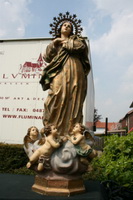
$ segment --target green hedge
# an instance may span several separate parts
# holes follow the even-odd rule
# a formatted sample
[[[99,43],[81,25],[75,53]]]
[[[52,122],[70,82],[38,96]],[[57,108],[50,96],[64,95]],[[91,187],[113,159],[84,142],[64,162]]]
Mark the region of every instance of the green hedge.
[[[84,178],[87,179],[99,180],[101,181],[112,180],[116,182],[120,185],[128,188],[133,190],[133,132],[126,136],[120,137],[116,135],[110,136],[105,137],[105,145],[103,153],[101,157],[100,158],[96,158],[92,161],[91,166],[92,164],[92,170],[84,175]]]
[[[0,173],[7,173],[24,174],[34,174],[34,172],[33,171],[26,168],[26,164],[28,160],[26,153],[24,152],[23,145],[16,145],[6,144],[0,143]]]

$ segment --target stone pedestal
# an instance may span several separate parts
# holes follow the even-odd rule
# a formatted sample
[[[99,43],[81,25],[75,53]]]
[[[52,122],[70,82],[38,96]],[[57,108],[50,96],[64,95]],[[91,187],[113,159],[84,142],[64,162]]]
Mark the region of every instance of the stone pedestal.
[[[70,196],[75,194],[84,193],[85,191],[85,189],[82,178],[76,177],[78,178],[74,177],[73,179],[67,178],[69,177],[54,176],[54,178],[50,177],[52,178],[42,175],[36,175],[35,178],[35,182],[33,186],[32,185],[32,190],[35,192],[39,193],[43,195],[54,196]]]

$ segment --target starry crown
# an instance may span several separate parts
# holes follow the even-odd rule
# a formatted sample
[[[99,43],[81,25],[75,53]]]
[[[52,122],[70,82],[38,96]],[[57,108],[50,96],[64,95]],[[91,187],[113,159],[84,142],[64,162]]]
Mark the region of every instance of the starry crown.
[[[49,33],[54,37],[57,36],[58,32],[58,30],[60,26],[63,22],[68,21],[73,25],[73,31],[75,35],[79,35],[80,37],[82,30],[83,32],[83,28],[81,26],[81,22],[80,18],[78,21],[76,14],[70,15],[69,11],[68,13],[67,11],[66,14],[59,13],[59,16],[58,17],[54,17],[53,19],[53,23],[50,24],[51,30]]]

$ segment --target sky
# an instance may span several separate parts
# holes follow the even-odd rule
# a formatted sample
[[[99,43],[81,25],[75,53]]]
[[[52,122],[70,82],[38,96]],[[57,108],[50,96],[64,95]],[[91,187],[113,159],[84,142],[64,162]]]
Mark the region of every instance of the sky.
[[[78,19],[82,20],[83,33],[82,34],[83,37],[88,37],[90,44],[91,56],[95,90],[95,108],[98,109],[98,114],[103,116],[101,121],[104,121],[107,116],[109,122],[117,122],[124,117],[127,112],[131,110],[130,106],[133,100],[133,0],[0,0],[0,39],[29,38],[52,37],[49,33],[50,29],[49,24],[53,22],[53,17],[58,16],[59,13],[64,13],[68,11],[72,14],[76,14]]]

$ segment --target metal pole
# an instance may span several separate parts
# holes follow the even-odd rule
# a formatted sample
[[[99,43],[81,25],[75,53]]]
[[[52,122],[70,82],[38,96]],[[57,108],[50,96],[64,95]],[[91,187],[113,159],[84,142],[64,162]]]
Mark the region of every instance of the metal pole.
[[[107,137],[108,125],[108,118],[106,118],[105,121],[105,134]]]

